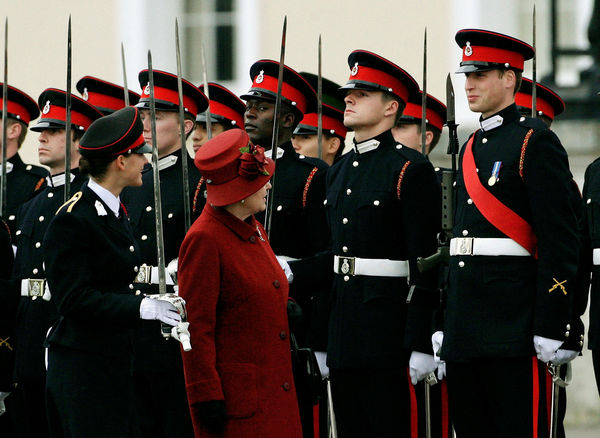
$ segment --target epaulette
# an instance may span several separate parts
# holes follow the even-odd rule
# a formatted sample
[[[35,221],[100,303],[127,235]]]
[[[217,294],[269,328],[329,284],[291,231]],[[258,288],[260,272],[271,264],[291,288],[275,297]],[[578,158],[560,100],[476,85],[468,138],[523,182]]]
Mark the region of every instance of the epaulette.
[[[544,122],[544,121],[539,118],[535,118],[523,116],[519,118],[518,123],[526,128],[531,129],[535,131],[539,130],[548,129],[547,125]]]
[[[82,192],[80,191],[76,193],[57,210],[56,213],[57,214],[64,208],[66,207],[66,212],[69,213],[71,212],[74,206],[82,197]]]
[[[296,154],[295,159],[296,157],[296,160],[313,167],[318,167],[319,169],[323,168],[327,168],[328,166],[325,162],[317,158],[309,157],[306,156],[301,154]]]
[[[396,143],[393,149],[399,155],[406,160],[414,162],[422,161],[426,159],[421,153],[411,148],[400,143]]]

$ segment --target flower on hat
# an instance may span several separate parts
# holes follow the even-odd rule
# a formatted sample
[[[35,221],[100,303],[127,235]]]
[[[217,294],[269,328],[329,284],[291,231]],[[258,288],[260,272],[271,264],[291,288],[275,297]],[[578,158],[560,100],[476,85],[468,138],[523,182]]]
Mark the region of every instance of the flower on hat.
[[[268,160],[265,155],[264,150],[261,146],[256,146],[249,142],[247,146],[239,149],[242,155],[240,157],[240,164],[238,170],[238,174],[243,177],[252,180],[261,175],[269,176],[269,172],[266,170],[265,165]]]

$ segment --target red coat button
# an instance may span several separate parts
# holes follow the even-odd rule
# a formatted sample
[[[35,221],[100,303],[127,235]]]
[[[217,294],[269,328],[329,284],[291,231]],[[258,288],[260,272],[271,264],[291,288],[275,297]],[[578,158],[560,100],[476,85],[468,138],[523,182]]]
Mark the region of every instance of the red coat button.
[[[274,280],[276,281],[273,281],[273,285],[275,288],[279,288],[280,286],[280,282],[278,280]]]
[[[254,236],[252,236],[249,238],[250,242],[254,243],[256,241],[256,237]]]
[[[282,387],[285,391],[289,391],[291,388],[291,386],[289,382],[284,382],[282,386]]]
[[[280,334],[280,339],[285,340],[287,337],[287,333],[285,331],[281,331]]]

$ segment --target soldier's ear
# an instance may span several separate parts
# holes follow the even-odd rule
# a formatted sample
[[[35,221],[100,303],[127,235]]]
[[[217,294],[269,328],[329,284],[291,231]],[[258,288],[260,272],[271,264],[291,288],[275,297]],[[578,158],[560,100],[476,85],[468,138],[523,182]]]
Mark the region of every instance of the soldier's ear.
[[[289,111],[290,112],[282,113],[281,115],[281,119],[280,117],[281,123],[281,127],[286,128],[292,128],[294,125],[295,119],[295,115],[293,112]]]
[[[23,128],[24,127],[20,124],[22,123],[14,122],[16,123],[11,123],[7,128],[7,138],[11,140],[16,139],[18,139],[22,132]]]
[[[194,128],[194,126],[195,122],[191,120],[186,118],[185,120],[184,118],[184,124],[186,139],[191,132]]]
[[[385,102],[384,115],[389,116],[395,116],[399,109],[399,104],[397,100],[395,99],[390,99]]]

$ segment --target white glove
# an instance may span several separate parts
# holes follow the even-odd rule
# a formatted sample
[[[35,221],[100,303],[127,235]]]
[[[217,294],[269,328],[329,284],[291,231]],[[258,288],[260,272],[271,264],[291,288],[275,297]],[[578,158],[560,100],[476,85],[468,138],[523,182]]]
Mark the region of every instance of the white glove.
[[[294,276],[292,271],[287,261],[281,256],[276,256],[276,258],[285,274],[289,283],[292,283]]]
[[[561,349],[557,349],[555,356],[551,361],[554,365],[561,365],[567,363],[571,361],[577,357],[579,353],[578,351]]]
[[[446,366],[445,361],[440,361],[438,365],[437,372],[437,378],[438,380],[442,380],[445,377],[446,373]]]
[[[443,341],[444,335],[443,331],[436,331],[432,336],[431,338],[432,346],[434,354],[434,358],[437,363],[439,363],[444,362],[440,359],[439,355]]]
[[[140,304],[140,318],[146,320],[158,320],[168,325],[175,326],[181,321],[181,316],[174,305],[164,300],[156,299],[145,297]]]
[[[537,354],[537,358],[542,362],[546,363],[556,358],[556,351],[559,349],[563,342],[558,340],[551,339],[535,335],[534,334],[533,341],[535,350]]]
[[[189,322],[179,322],[176,326],[172,327],[171,332],[171,336],[181,343],[184,351],[191,351],[190,334],[188,329],[189,327]]]
[[[409,361],[409,371],[411,379],[412,384],[415,385],[422,380],[428,375],[434,371],[435,371],[438,366],[435,360],[433,355],[423,353],[415,351],[414,350],[411,354]]]
[[[318,351],[314,351],[315,356],[319,367],[322,379],[326,379],[329,375],[329,369],[326,363],[327,357],[327,353],[325,352]]]

